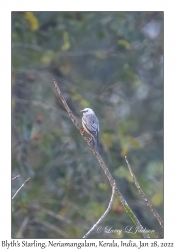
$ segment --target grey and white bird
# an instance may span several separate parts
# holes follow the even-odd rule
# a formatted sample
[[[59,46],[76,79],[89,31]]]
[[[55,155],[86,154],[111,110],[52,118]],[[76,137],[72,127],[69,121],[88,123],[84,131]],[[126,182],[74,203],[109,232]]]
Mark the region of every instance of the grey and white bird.
[[[82,121],[82,125],[85,131],[89,134],[90,134],[93,140],[93,145],[97,150],[97,143],[99,132],[99,123],[98,119],[95,114],[93,110],[89,108],[85,108],[86,109],[82,110],[79,111],[83,113]]]

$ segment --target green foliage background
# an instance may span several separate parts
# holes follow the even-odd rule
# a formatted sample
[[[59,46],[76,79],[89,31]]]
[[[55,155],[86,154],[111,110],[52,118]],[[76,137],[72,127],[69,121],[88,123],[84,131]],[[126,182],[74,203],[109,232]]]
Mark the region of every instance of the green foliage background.
[[[116,180],[119,189],[144,227],[159,233],[161,229],[156,220],[139,195],[129,173],[124,157],[126,155],[143,190],[163,218],[163,12],[12,12],[12,178],[20,173],[20,177],[12,182],[12,195],[30,175],[30,180],[17,195],[12,202],[12,238],[81,238],[99,218],[107,207],[111,194],[111,188],[102,170],[85,142],[70,120],[54,89],[53,78],[56,79],[71,109],[81,124],[81,115],[78,110],[89,107],[94,110],[99,119],[100,127],[100,152],[111,173]],[[100,226],[107,227],[113,230],[122,230],[122,234],[101,232],[92,234],[91,238],[142,238],[140,233],[131,234],[124,232],[127,226],[135,227],[116,197],[112,209]]]

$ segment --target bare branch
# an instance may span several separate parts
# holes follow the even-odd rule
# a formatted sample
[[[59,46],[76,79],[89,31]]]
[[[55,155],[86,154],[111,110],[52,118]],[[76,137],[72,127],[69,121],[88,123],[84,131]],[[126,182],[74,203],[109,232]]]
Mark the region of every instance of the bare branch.
[[[91,232],[95,230],[100,223],[105,217],[109,212],[112,206],[114,198],[115,193],[116,183],[114,183],[114,186],[112,188],[112,193],[110,201],[108,207],[104,213],[100,218],[93,226],[84,236],[83,238],[87,238]]]
[[[65,99],[62,94],[60,89],[55,79],[54,80],[54,84],[60,98],[69,116],[73,123],[79,131],[80,133],[86,141],[99,163],[108,179],[110,183],[112,188],[115,186],[115,193],[120,199],[120,200],[126,211],[134,223],[142,234],[144,238],[150,238],[149,234],[145,231],[143,227],[133,212],[120,192],[117,187],[114,179],[108,169],[101,156],[97,150],[91,144],[88,138],[84,135],[84,131],[80,126],[76,120],[72,112],[68,106]]]
[[[14,177],[13,176],[12,181],[19,177],[21,175],[18,175]]]
[[[153,214],[158,221],[161,227],[163,228],[163,221],[155,209],[152,204],[148,199],[147,197],[142,190],[135,176],[134,175],[130,165],[128,161],[126,156],[125,155],[125,159],[129,170],[131,175],[136,187],[137,187],[139,193],[142,197],[143,198],[147,205],[150,209]]]
[[[27,182],[29,181],[30,177],[29,178],[24,181],[24,182],[20,187],[15,193],[12,198],[13,200],[14,198],[21,189],[26,183]]]

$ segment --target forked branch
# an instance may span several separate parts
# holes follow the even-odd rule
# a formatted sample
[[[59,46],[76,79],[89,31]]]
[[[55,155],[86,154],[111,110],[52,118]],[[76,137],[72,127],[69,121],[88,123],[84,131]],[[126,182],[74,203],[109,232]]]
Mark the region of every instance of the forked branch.
[[[84,130],[82,129],[81,128],[74,116],[72,112],[68,106],[64,97],[62,94],[60,89],[55,79],[54,80],[54,84],[58,94],[69,116],[73,123],[79,131],[80,133],[86,141],[89,146],[91,149],[91,150],[95,156],[103,170],[111,185],[112,189],[116,190],[115,191],[115,196],[116,194],[119,198],[126,211],[138,229],[142,234],[144,238],[150,238],[149,234],[145,231],[143,227],[133,212],[120,192],[117,187],[114,179],[112,176],[98,151],[93,147],[89,141],[89,140],[84,134]],[[103,215],[106,216],[107,213]],[[103,216],[102,220],[104,218]],[[97,222],[96,225],[98,222],[97,220]]]

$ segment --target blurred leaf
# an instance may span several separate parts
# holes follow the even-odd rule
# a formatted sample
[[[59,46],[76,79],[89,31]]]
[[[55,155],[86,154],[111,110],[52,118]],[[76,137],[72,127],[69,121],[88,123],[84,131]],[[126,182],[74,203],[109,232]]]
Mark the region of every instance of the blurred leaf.
[[[161,173],[162,175],[163,171],[163,162],[161,161],[152,161],[148,164],[147,169],[148,173],[152,175],[157,175]]]
[[[64,65],[66,66],[62,66],[61,65],[60,70],[64,75],[66,75],[70,73],[70,71],[71,68],[69,64]]]
[[[107,185],[103,183],[99,183],[98,185],[101,190],[106,191],[108,190],[108,186]]]
[[[163,193],[159,193],[161,192],[157,193],[152,197],[151,202],[152,200],[153,205],[158,206],[162,204],[163,202]]]
[[[111,135],[110,134],[106,132],[102,132],[101,135],[102,140],[103,144],[107,146],[109,148],[111,148],[113,144],[112,141]]]
[[[129,148],[125,145],[123,145],[122,148],[121,154],[123,157],[127,155],[129,151]]]
[[[54,58],[54,54],[53,51],[49,50],[47,51],[46,52],[41,58],[41,62],[42,62],[46,64],[50,63],[53,59]]]
[[[32,13],[34,12],[25,12],[24,16],[27,21],[28,21],[30,29],[33,30],[37,30],[39,28],[39,24],[38,20],[34,14]]]
[[[97,51],[95,54],[95,55],[98,59],[103,60],[106,58],[106,54],[105,51]]]
[[[70,45],[69,35],[67,31],[66,30],[63,34],[64,44],[62,47],[62,50],[66,51],[67,50],[70,48],[71,44]]]
[[[67,214],[69,207],[68,206],[64,206],[58,213],[59,215],[64,216]]]
[[[118,42],[118,44],[123,46],[125,48],[129,50],[131,47],[130,43],[123,39],[119,39]]]
[[[140,145],[137,139],[131,136],[127,136],[127,138],[131,145],[135,147],[133,148],[137,148],[135,149],[140,148]]]
[[[87,204],[87,206],[95,218],[100,218],[103,213],[105,212],[106,208],[101,203],[95,202],[89,202],[91,203]]]
[[[90,106],[90,104],[84,99],[83,98],[80,94],[80,92],[79,94],[75,88],[71,88],[70,91],[72,98],[72,100],[76,100],[80,102],[80,105],[84,108],[85,108]]]
[[[119,168],[114,171],[114,175],[118,177],[127,179],[129,182],[133,182],[132,178],[129,172],[125,167],[121,166]]]

